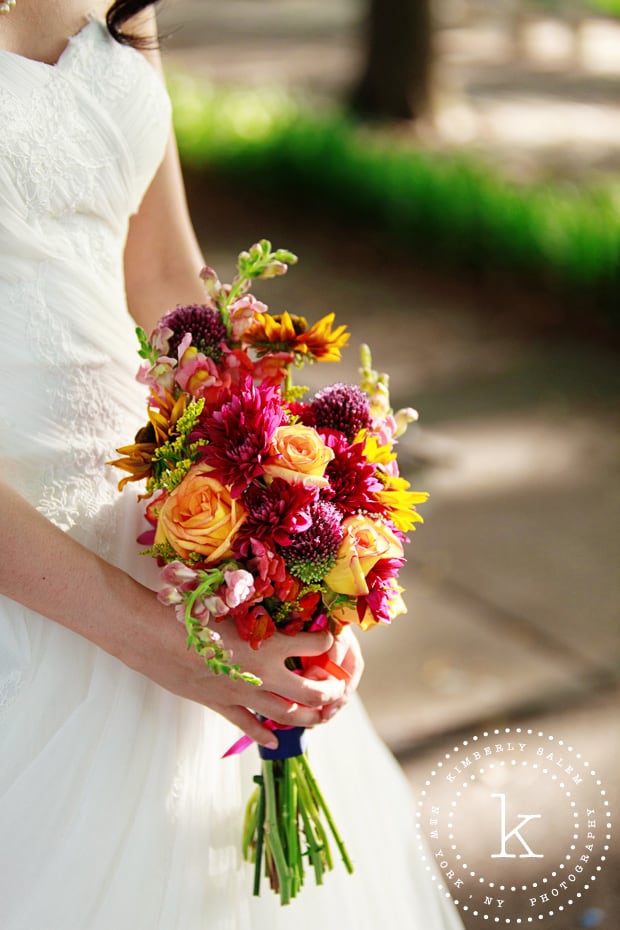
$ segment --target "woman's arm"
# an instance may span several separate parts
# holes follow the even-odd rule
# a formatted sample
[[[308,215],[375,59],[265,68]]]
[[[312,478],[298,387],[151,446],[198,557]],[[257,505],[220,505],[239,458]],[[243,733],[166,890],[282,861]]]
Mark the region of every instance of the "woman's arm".
[[[125,278],[129,310],[134,318],[147,332],[151,332],[160,317],[167,311],[180,304],[204,303],[206,295],[199,274],[205,263],[195,236],[188,212],[175,140],[171,135],[165,156],[143,200],[138,213],[131,218],[125,253]]]
[[[255,651],[239,638],[233,623],[225,620],[217,625],[226,646],[233,649],[235,661],[264,680],[261,688],[212,674],[199,656],[187,649],[184,627],[176,619],[171,608],[160,605],[153,593],[58,529],[11,489],[0,482],[0,536],[3,540],[3,556],[0,562],[0,592],[78,633],[171,692],[214,709],[265,746],[273,742],[273,735],[255,719],[248,707],[283,725],[313,726],[321,721],[323,708],[343,699],[343,684],[332,678],[317,682],[295,674],[284,666],[289,655],[317,655],[330,648],[334,639],[327,633],[300,634],[294,637],[276,634]]]
[[[163,313],[179,304],[204,303],[205,291],[198,274],[205,263],[190,219],[174,133],[171,132],[164,158],[144,198],[137,214],[131,218],[125,254],[125,276],[129,310],[138,323],[149,333]],[[128,32],[152,39],[157,34],[153,11],[149,9],[127,25]],[[160,55],[156,48],[149,48],[143,52],[150,63],[163,77]]]

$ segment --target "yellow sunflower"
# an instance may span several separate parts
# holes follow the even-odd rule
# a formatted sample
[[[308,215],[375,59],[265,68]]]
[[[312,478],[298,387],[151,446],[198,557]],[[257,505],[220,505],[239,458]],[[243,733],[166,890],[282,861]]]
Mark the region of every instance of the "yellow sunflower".
[[[388,465],[397,458],[397,454],[393,451],[391,443],[380,443],[378,437],[370,433],[366,430],[361,430],[356,437],[355,441],[364,441],[364,456],[370,462],[386,470]]]
[[[424,503],[429,497],[429,493],[409,490],[411,483],[401,476],[378,474],[385,487],[380,491],[375,492],[375,496],[387,510],[387,516],[400,531],[407,532],[415,529],[415,524],[424,522],[422,517],[415,509],[416,504]]]
[[[106,463],[129,473],[118,484],[119,491],[129,482],[151,478],[153,457],[157,448],[165,443],[173,436],[177,423],[185,412],[187,404],[187,395],[182,394],[176,399],[166,390],[164,397],[157,395],[158,407],[148,407],[149,422],[137,432],[134,443],[121,447],[116,450],[123,457]]]
[[[306,319],[300,316],[292,315],[286,311],[278,315],[256,313],[253,324],[244,335],[244,339],[262,353],[278,351],[289,351],[298,355],[306,356],[316,361],[339,361],[341,357],[340,350],[348,341],[349,336],[344,325],[331,329],[335,318],[335,313],[328,314],[309,328]]]

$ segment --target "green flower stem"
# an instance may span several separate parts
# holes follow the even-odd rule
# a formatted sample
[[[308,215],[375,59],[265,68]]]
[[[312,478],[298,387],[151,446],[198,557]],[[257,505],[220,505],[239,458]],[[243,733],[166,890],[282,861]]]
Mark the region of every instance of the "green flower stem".
[[[315,873],[315,880],[317,885],[323,884],[323,874],[325,870],[322,855],[324,848],[323,844],[319,843],[315,835],[312,822],[309,816],[306,793],[307,789],[307,784],[303,788],[300,783],[300,804],[299,809],[304,829],[304,833],[308,847],[308,854]]]
[[[318,804],[324,814],[340,853],[342,859],[349,874],[353,874],[353,865],[328,807],[325,801],[312,772],[309,763],[305,754],[298,757],[298,763],[303,769],[305,777]]]
[[[261,791],[260,784],[260,776],[256,776],[254,780],[257,784],[256,788],[248,802],[246,808],[242,830],[242,850],[243,858],[247,861],[254,861],[255,851],[252,850],[252,845],[255,833],[258,831],[258,815],[259,799]]]
[[[284,394],[287,398],[292,391],[293,385],[293,380],[292,375],[291,366],[290,364],[286,366],[286,375],[284,383]]]
[[[249,276],[239,277],[238,281],[232,284],[229,292],[221,302],[220,309],[228,314],[228,309],[235,300],[244,293],[246,285],[248,284],[251,279]]]
[[[283,788],[285,800],[286,820],[286,840],[289,863],[292,870],[292,897],[295,897],[303,882],[303,863],[300,850],[298,828],[298,789],[295,769],[291,760],[286,759],[284,763],[284,783]]]
[[[303,768],[299,767],[300,775],[300,781],[304,786],[305,797],[304,798],[304,806],[310,818],[317,835],[318,842],[319,842],[326,868],[330,871],[333,867],[333,860],[330,849],[328,836],[321,819],[321,811],[313,794],[311,785],[304,780]]]
[[[263,760],[263,775],[266,799],[265,806],[265,831],[267,843],[273,858],[278,878],[281,904],[284,905],[290,903],[291,897],[291,881],[290,872],[282,844],[280,833],[274,773],[274,762],[267,760]]]
[[[286,758],[280,761],[276,777],[277,789],[276,794],[280,804],[282,827],[283,825],[282,835],[289,864],[291,863],[290,827],[295,814],[291,805],[290,784],[290,772],[289,759]]]
[[[259,792],[256,810],[256,839],[255,860],[254,879],[253,894],[258,897],[260,893],[260,886],[264,833],[265,807],[265,791],[263,778],[260,776],[256,776],[256,780],[259,786],[258,791]]]
[[[243,854],[246,861],[254,862],[254,894],[258,896],[262,872],[266,875],[273,890],[280,895],[281,904],[287,904],[298,894],[304,883],[306,864],[313,869],[316,885],[323,884],[325,872],[335,867],[328,836],[331,832],[348,872],[353,872],[353,865],[304,754],[293,758],[262,761],[262,774],[254,779],[259,788],[250,798],[243,827],[242,840]]]

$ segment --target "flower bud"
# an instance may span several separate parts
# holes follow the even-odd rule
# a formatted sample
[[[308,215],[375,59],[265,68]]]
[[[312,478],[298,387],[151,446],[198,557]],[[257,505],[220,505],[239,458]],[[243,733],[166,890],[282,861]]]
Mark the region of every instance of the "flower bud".
[[[196,581],[198,577],[196,571],[179,560],[176,560],[167,564],[160,572],[160,579],[169,585],[179,586],[184,585],[193,585]]]
[[[204,284],[209,296],[215,299],[221,294],[222,286],[216,272],[210,266],[205,266],[200,273],[200,277]]]
[[[407,428],[408,424],[418,420],[418,412],[414,409],[410,407],[399,409],[394,416],[396,427],[394,433],[394,438],[398,438],[404,434]]]
[[[170,585],[165,585],[157,592],[157,599],[166,606],[175,606],[183,603],[183,596],[177,588]]]

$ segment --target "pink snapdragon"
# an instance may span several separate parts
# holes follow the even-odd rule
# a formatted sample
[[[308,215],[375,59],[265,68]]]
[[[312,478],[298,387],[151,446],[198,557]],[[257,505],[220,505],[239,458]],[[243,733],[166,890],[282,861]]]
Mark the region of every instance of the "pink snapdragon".
[[[155,364],[151,365],[145,364],[140,367],[136,376],[136,380],[140,383],[148,386],[155,395],[161,395],[162,390],[172,393],[174,389],[176,361],[174,359],[164,356],[160,356]]]
[[[204,608],[204,609],[208,611],[209,615],[216,619],[226,616],[229,611],[229,606],[220,594],[213,594],[200,599],[199,600]]]
[[[224,286],[221,282],[215,270],[209,266],[204,266],[200,273],[200,277],[203,282],[208,295],[216,302],[224,290]]]
[[[157,595],[158,600],[164,605],[178,607],[186,601],[186,593],[195,589],[198,582],[198,575],[196,571],[180,561],[176,560],[164,566],[160,572],[160,585]]]
[[[254,579],[251,573],[243,569],[225,570],[224,575],[226,587],[224,594],[225,601],[228,608],[234,608],[250,599],[255,592]]]
[[[268,306],[258,300],[252,294],[247,294],[233,301],[228,309],[230,315],[231,331],[232,337],[235,342],[241,342],[244,334],[254,321],[257,313],[268,313]]]

